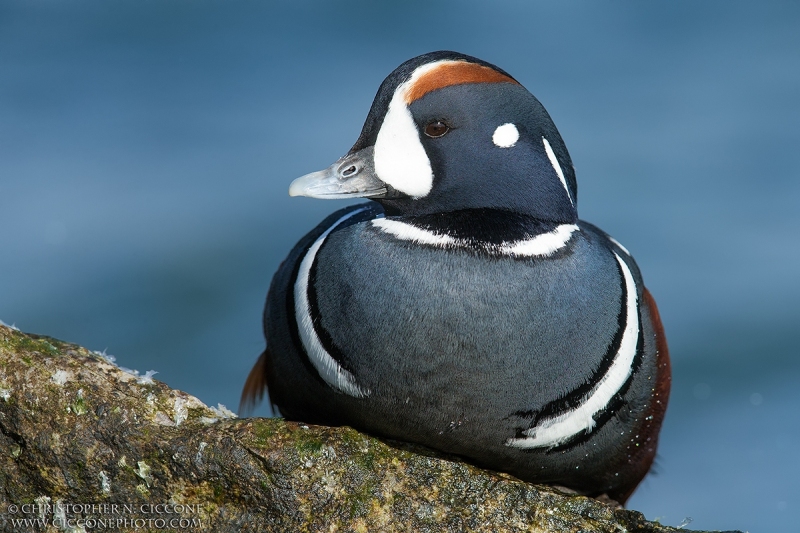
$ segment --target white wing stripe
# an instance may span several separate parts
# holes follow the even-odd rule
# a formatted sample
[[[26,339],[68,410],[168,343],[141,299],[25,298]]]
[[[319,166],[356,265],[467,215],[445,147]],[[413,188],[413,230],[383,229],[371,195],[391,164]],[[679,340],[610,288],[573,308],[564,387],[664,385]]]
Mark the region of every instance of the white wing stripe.
[[[506,440],[506,446],[526,449],[537,448],[550,448],[562,444],[581,432],[590,432],[595,426],[594,416],[604,409],[627,381],[631,374],[639,337],[638,298],[635,284],[631,273],[626,263],[615,253],[615,257],[622,271],[626,289],[626,322],[619,348],[609,369],[581,403],[581,404],[555,417],[543,420],[536,426],[525,431],[526,437]]]

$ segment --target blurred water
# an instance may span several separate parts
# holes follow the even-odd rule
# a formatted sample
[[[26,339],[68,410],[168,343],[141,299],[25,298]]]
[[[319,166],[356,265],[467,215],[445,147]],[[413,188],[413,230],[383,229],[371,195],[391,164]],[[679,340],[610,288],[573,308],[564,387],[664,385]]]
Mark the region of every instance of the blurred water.
[[[800,356],[800,239],[800,157],[800,6],[794,3],[694,2],[649,3],[439,2],[173,2],[3,2],[0,12],[0,320],[112,353],[124,367],[159,370],[158,378],[214,404],[237,405],[241,383],[263,345],[259,316],[271,275],[295,241],[340,203],[287,198],[291,178],[328,165],[354,142],[380,80],[403,60],[432,49],[455,49],[493,62],[510,72],[540,98],[557,123],[577,167],[581,216],[610,232],[633,252],[661,309],[674,359],[674,389],[656,469],[629,504],[670,526],[692,516],[691,527],[777,532],[797,528],[792,511],[800,510]]]

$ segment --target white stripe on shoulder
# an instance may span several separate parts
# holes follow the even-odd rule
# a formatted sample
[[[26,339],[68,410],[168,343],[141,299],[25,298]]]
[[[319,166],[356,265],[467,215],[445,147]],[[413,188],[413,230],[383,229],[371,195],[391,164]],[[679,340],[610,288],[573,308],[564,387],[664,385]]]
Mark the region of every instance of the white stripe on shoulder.
[[[629,250],[625,247],[618,241],[612,237],[611,236],[607,236],[610,241],[618,247],[627,255],[631,257]]]
[[[499,245],[486,243],[483,247],[489,251],[511,256],[522,257],[534,257],[549,256],[568,244],[573,234],[579,227],[574,224],[561,224],[550,232],[537,235],[528,239],[503,243]],[[384,232],[402,240],[409,241],[420,244],[426,244],[444,248],[463,248],[472,247],[477,243],[464,239],[456,238],[446,234],[437,233],[406,222],[387,218],[371,220],[372,224]]]
[[[622,271],[626,290],[626,321],[619,348],[609,369],[578,406],[568,410],[560,415],[543,420],[534,427],[523,432],[527,437],[507,439],[506,446],[525,449],[540,448],[550,448],[560,445],[582,432],[590,433],[595,425],[594,416],[604,409],[627,381],[632,371],[632,367],[637,350],[639,333],[638,302],[637,291],[633,277],[626,263],[615,253],[615,257]]]
[[[341,367],[335,359],[327,352],[316,333],[310,311],[310,306],[308,293],[309,275],[317,254],[324,241],[333,230],[347,220],[370,208],[366,206],[350,212],[343,216],[322,233],[307,251],[301,262],[294,288],[295,312],[299,335],[304,348],[310,361],[323,380],[336,389],[342,392],[355,397],[364,397],[369,395],[371,391],[358,386],[353,375]]]
[[[564,176],[563,171],[553,150],[548,140],[544,137],[542,137],[543,144],[547,155],[567,194],[568,198],[574,207],[574,201],[572,198]]]

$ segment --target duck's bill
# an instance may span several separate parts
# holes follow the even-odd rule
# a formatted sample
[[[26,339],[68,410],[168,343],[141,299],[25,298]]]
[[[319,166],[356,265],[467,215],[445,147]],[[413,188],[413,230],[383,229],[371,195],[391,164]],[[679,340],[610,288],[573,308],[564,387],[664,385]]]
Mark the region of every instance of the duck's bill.
[[[371,146],[352,154],[348,154],[326,169],[301,176],[293,181],[289,188],[289,195],[328,199],[365,197],[370,198],[378,198],[387,195],[387,186],[375,175],[373,157],[373,148]]]

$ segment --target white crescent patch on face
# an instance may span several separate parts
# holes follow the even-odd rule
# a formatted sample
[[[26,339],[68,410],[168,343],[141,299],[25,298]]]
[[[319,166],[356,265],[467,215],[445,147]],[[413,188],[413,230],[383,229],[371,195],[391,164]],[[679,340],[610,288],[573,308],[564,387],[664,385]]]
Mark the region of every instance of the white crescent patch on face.
[[[409,89],[421,75],[437,67],[442,62],[434,62],[420,67],[414,71],[410,78],[396,89],[378,134],[374,147],[374,157],[375,171],[379,179],[395,189],[416,199],[426,196],[433,186],[433,174],[429,158],[420,140],[420,134],[406,102],[406,94]]]

